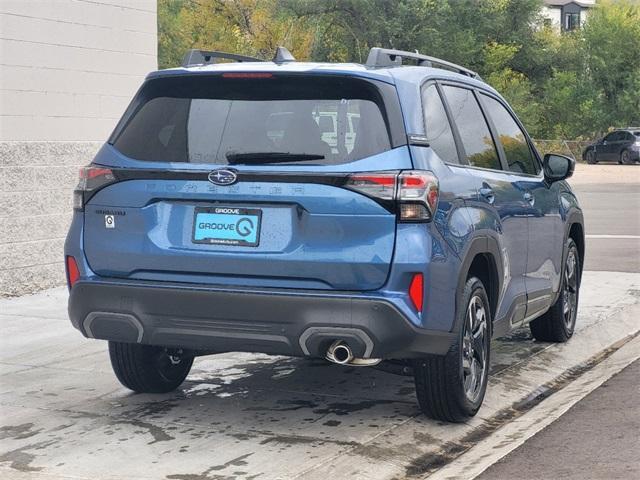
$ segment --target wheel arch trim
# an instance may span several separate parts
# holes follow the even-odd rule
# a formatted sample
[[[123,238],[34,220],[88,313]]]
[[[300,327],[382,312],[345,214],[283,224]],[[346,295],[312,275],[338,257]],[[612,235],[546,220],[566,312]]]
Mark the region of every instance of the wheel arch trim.
[[[461,307],[459,303],[460,299],[460,293],[462,292],[472,265],[477,256],[482,255],[488,255],[492,261],[496,271],[494,272],[496,283],[494,287],[495,292],[486,291],[491,304],[491,295],[496,295],[495,302],[496,307],[495,312],[491,312],[492,316],[492,321],[495,322],[495,318],[500,300],[500,292],[502,292],[504,277],[504,269],[502,257],[498,239],[490,233],[482,233],[471,240],[464,254],[459,273],[456,291],[456,311],[455,320],[452,331],[457,332],[460,327],[458,317],[458,312]]]

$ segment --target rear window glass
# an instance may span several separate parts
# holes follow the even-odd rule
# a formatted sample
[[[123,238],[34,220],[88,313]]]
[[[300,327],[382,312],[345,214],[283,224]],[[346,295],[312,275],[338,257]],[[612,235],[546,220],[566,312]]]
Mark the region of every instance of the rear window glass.
[[[345,163],[381,153],[391,148],[383,101],[375,85],[365,80],[341,77],[318,77],[225,78],[219,76],[167,78],[152,80],[145,85],[112,136],[111,143],[123,154],[138,160],[219,164],[300,163],[327,165]]]

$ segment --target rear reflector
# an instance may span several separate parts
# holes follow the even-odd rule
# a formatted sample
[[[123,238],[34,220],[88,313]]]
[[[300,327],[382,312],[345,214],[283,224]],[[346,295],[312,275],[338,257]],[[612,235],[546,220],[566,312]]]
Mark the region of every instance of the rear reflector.
[[[409,289],[409,295],[412,302],[414,306],[418,312],[422,312],[423,304],[424,281],[422,273],[416,273],[413,277]]]
[[[76,282],[80,279],[80,273],[75,259],[71,256],[66,256],[66,267],[67,279],[69,288],[72,288]]]

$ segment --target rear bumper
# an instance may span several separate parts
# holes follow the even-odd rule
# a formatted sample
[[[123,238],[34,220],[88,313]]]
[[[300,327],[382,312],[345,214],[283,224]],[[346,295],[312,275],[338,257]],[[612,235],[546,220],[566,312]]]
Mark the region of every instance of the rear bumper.
[[[414,358],[429,354],[441,355],[447,352],[456,337],[454,333],[418,328],[388,299],[346,292],[334,294],[280,290],[252,290],[206,289],[181,285],[159,285],[80,281],[71,290],[69,301],[69,314],[72,324],[87,337],[124,342],[177,347],[211,353],[231,351],[243,351],[295,356],[323,356],[331,341],[340,339],[349,343],[358,358]]]

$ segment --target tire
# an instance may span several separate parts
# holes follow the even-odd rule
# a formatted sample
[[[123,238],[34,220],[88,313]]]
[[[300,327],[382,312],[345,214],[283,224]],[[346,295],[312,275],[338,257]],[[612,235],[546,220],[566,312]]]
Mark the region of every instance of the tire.
[[[598,163],[596,155],[594,151],[593,150],[589,150],[586,154],[585,157],[587,164],[596,164]]]
[[[569,238],[567,244],[567,254],[564,261],[561,291],[556,301],[547,312],[530,323],[530,329],[534,338],[539,341],[563,343],[569,340],[574,333],[577,314],[579,295],[581,264],[577,247],[573,239]]]
[[[482,282],[476,276],[468,279],[458,301],[457,324],[461,325],[458,337],[445,356],[432,356],[412,361],[417,399],[422,412],[433,419],[451,422],[462,422],[475,415],[481,406],[486,391],[490,361],[491,315],[488,298]],[[470,341],[469,332],[475,337],[477,333],[477,342]],[[471,318],[481,321],[471,325]]]
[[[164,393],[172,391],[182,384],[189,372],[193,362],[193,356],[179,355],[182,351],[169,352],[166,348],[147,345],[123,343],[109,341],[109,351],[112,367],[116,376],[122,385],[131,390],[138,393]]]
[[[621,153],[620,158],[620,164],[628,165],[636,163],[631,159],[631,153],[627,150],[626,150]]]

